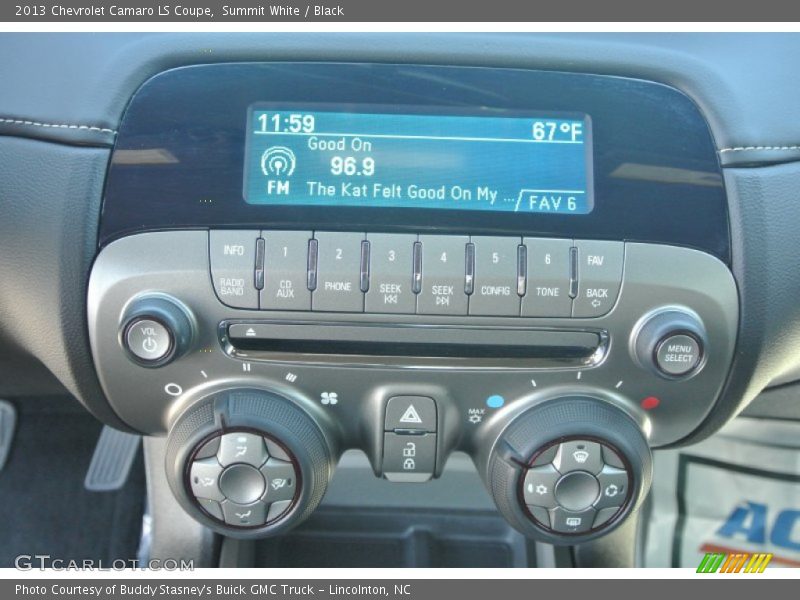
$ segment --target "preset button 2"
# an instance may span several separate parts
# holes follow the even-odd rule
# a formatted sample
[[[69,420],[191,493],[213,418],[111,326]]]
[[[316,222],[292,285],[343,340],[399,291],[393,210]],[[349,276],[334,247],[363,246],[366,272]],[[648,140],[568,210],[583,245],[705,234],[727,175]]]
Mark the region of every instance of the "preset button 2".
[[[317,284],[312,296],[313,311],[350,312],[363,312],[364,295],[361,289],[361,262],[362,242],[366,237],[361,233],[317,232],[315,236],[318,250],[317,269]]]

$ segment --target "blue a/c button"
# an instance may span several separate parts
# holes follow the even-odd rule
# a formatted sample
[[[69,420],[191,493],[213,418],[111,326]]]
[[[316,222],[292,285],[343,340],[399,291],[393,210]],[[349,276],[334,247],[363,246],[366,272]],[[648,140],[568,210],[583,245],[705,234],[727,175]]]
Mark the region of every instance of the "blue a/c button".
[[[490,408],[499,408],[503,406],[505,402],[505,400],[502,396],[498,395],[492,395],[486,399],[486,405]]]

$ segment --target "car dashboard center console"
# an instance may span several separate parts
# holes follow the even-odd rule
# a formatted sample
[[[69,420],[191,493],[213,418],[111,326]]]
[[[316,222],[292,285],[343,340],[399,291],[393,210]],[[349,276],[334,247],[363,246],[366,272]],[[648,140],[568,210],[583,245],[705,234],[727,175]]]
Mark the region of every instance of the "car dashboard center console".
[[[698,108],[679,91],[653,83],[612,77],[502,69],[362,64],[273,63],[196,66],[168,71],[148,81],[134,96],[123,118],[106,185],[98,254],[89,285],[89,330],[97,371],[110,403],[125,423],[147,434],[169,434],[166,470],[175,498],[199,521],[230,536],[252,537],[276,534],[302,521],[319,505],[339,454],[351,447],[365,451],[377,475],[401,484],[422,483],[440,475],[449,454],[458,449],[470,454],[503,516],[522,533],[545,542],[573,543],[598,537],[617,527],[646,497],[651,477],[651,448],[680,442],[714,409],[733,358],[738,320],[737,290],[731,273],[726,197],[712,139]]]

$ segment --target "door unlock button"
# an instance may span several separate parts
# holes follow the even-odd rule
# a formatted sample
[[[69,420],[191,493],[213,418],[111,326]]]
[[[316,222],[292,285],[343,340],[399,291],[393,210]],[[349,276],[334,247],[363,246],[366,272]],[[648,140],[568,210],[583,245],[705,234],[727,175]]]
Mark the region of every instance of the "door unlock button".
[[[383,475],[387,480],[397,482],[424,482],[432,478],[435,468],[436,442],[436,434],[410,435],[405,435],[393,433],[384,433]]]

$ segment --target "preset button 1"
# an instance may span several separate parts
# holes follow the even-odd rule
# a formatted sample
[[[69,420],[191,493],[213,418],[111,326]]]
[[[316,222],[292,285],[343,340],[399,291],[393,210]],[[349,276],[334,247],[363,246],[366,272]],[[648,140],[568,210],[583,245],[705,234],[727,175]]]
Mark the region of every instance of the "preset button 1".
[[[264,270],[264,285],[260,297],[260,305],[262,309],[279,310],[298,310],[307,311],[311,309],[311,294],[307,285],[307,270],[308,244],[312,236],[310,232],[300,231],[263,231],[262,235],[265,241]]]

